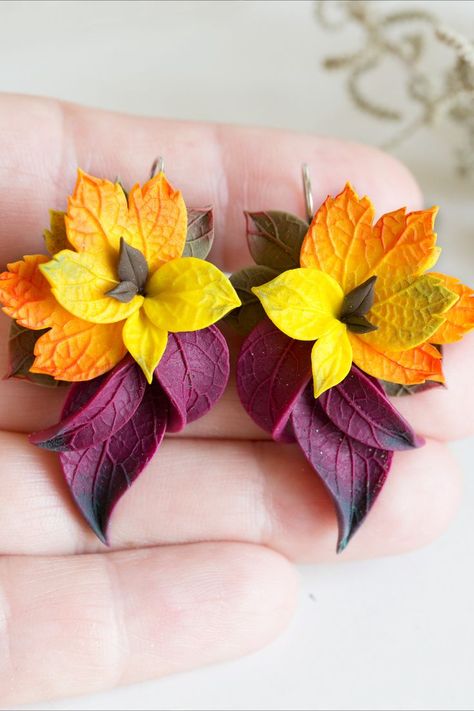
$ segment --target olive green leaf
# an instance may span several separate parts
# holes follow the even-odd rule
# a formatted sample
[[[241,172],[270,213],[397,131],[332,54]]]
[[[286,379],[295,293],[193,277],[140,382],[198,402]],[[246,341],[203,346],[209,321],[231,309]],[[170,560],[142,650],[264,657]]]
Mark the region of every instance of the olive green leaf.
[[[265,212],[246,212],[247,226],[247,237],[249,249],[253,258],[256,263],[276,270],[280,272],[300,267],[300,251],[303,240],[308,230],[308,224],[296,216],[289,213],[278,211],[267,211]]]
[[[7,379],[13,377],[49,387],[56,387],[70,384],[65,382],[56,380],[50,376],[45,374],[33,373],[29,370],[34,360],[34,349],[36,341],[48,330],[32,330],[22,327],[13,321],[10,328],[9,341],[9,371],[6,376]]]
[[[190,256],[202,259],[206,259],[211,249],[214,236],[212,208],[188,208],[188,224],[186,241],[182,256],[186,257]]]
[[[47,250],[52,256],[64,249],[74,249],[68,240],[66,232],[65,219],[65,213],[61,211],[50,210],[50,228],[45,230],[44,231],[44,238]]]
[[[423,383],[411,385],[399,384],[381,380],[380,382],[383,387],[386,394],[392,397],[395,397],[411,395],[423,392],[438,387],[443,387],[443,384],[435,381],[428,380]]]
[[[259,286],[275,278],[279,274],[276,270],[260,265],[246,268],[232,274],[230,280],[236,291],[243,305],[235,309],[226,316],[226,321],[232,325],[240,334],[246,335],[265,317],[265,313],[261,304],[256,295],[252,293],[251,289],[255,286]]]

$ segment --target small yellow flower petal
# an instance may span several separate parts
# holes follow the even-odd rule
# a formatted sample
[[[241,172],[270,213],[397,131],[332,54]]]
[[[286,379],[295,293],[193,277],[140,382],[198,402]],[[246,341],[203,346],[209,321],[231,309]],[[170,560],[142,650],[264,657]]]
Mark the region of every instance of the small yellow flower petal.
[[[268,316],[281,331],[290,337],[299,340],[314,340],[330,329],[336,319],[342,305],[344,294],[341,287],[332,277],[316,268],[298,268],[284,272],[271,281],[258,287],[252,289],[262,304]]]
[[[63,250],[54,256],[52,260],[40,266],[41,271],[52,287],[52,292],[60,304],[72,314],[86,321],[94,323],[114,323],[125,319],[140,307],[143,301],[143,296],[136,296],[128,303],[122,303],[112,297],[106,296],[106,292],[112,289],[118,283],[113,270],[105,260],[101,260],[99,255],[90,255],[84,252],[78,253],[68,250]]]
[[[335,320],[330,329],[317,340],[313,347],[311,357],[314,388],[314,398],[318,397],[327,390],[341,382],[349,373],[352,363],[352,349],[345,324]]]
[[[173,332],[193,331],[205,328],[217,322],[227,313],[242,304],[229,280],[217,267],[206,261],[192,257],[184,257],[169,261],[159,268],[148,280],[144,308],[148,317],[158,328]]]
[[[382,285],[375,284],[376,301],[367,316],[370,322],[378,328],[376,330],[360,337],[367,342],[387,350],[394,351],[411,349],[427,341],[445,321],[444,313],[457,301],[459,297],[444,287],[438,279],[426,275],[416,278],[406,279],[398,285],[396,290],[379,301],[379,295]]]
[[[123,340],[127,349],[142,369],[149,384],[152,383],[154,371],[158,364],[166,348],[168,337],[167,331],[157,328],[148,318],[143,309],[139,309],[128,318],[125,323],[122,334]]]

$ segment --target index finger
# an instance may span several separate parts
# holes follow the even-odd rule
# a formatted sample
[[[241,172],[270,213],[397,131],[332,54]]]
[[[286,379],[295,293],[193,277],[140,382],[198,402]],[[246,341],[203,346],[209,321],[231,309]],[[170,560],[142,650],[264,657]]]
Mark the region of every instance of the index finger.
[[[419,208],[421,201],[420,192],[410,173],[394,159],[373,148],[327,138],[284,131],[136,117],[76,106],[51,99],[5,95],[0,98],[0,194],[2,198],[2,219],[0,223],[0,262],[5,263],[16,256],[39,251],[42,231],[48,225],[48,209],[64,209],[75,182],[78,167],[100,177],[112,179],[119,177],[126,187],[146,180],[153,160],[158,155],[163,156],[168,177],[175,187],[181,189],[189,206],[213,205],[216,228],[215,260],[223,269],[233,270],[250,262],[245,240],[244,210],[281,209],[304,216],[305,212],[301,184],[301,163],[308,163],[313,176],[315,205],[323,201],[327,194],[338,192],[349,179],[359,192],[370,194],[381,213],[406,203],[411,208]]]

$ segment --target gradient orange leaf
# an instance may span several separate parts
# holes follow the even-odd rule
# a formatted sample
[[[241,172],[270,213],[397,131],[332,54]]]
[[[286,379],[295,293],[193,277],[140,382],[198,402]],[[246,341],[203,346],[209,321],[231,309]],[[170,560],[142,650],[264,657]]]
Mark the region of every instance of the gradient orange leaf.
[[[47,374],[58,380],[63,380],[72,382],[92,379],[108,371],[118,363],[127,353],[122,338],[123,323],[105,324],[93,324],[71,316],[68,312],[62,309],[56,314],[54,326],[36,341],[34,353],[36,357],[30,372]]]
[[[407,385],[422,383],[426,380],[434,380],[440,382],[445,382],[442,370],[442,357],[440,353],[434,346],[425,343],[415,348],[404,351],[385,351],[363,340],[353,333],[349,333],[353,354],[353,362],[365,372],[374,377],[395,383]]]
[[[407,213],[404,208],[385,214],[377,221],[373,231],[374,240],[368,262],[368,270],[364,279],[371,275],[375,274],[382,279],[398,281],[408,277],[419,275],[434,265],[441,251],[436,246],[436,234],[434,230],[434,223],[438,208],[433,207],[429,209]]]
[[[458,295],[459,299],[455,305],[444,314],[446,320],[434,334],[430,339],[433,343],[440,344],[444,344],[454,342],[459,340],[469,331],[474,328],[474,290],[463,284],[457,278],[437,273],[432,273],[431,276],[436,277],[448,289]]]
[[[141,251],[146,258],[151,274],[163,263],[181,256],[186,241],[187,225],[187,211],[181,192],[173,188],[168,182],[162,171],[141,187],[138,183],[133,187],[129,195],[129,208],[130,230],[133,235],[130,244]]]
[[[300,255],[301,267],[315,267],[324,271],[334,278],[343,288],[346,293],[365,280],[358,275],[365,273],[363,255],[369,249],[372,238],[372,224],[375,213],[373,203],[366,197],[360,198],[348,182],[342,192],[334,198],[329,196],[316,213],[303,242]]]
[[[42,255],[28,255],[22,260],[8,264],[8,270],[0,275],[0,301],[3,305],[3,311],[21,325],[29,329],[40,330],[49,327],[54,313],[61,308],[51,292],[51,288],[48,282],[41,272],[39,266],[49,261],[49,257]]]
[[[115,253],[119,251],[120,237],[125,238],[129,243],[131,238],[128,226],[128,209],[126,197],[120,184],[97,178],[89,175],[79,170],[75,189],[68,202],[68,208],[65,220],[68,240],[78,252],[86,251],[91,255],[98,254],[109,255],[111,262],[110,267],[114,264]]]
[[[434,224],[437,208],[408,213],[404,208],[385,214],[372,226],[374,211],[372,203],[365,197],[360,199],[349,184],[337,198],[329,197],[316,214],[303,243],[301,253],[301,266],[316,266],[327,272],[340,283],[346,293],[373,275],[398,281],[408,277],[419,275],[434,265],[441,251],[436,246],[436,236]]]

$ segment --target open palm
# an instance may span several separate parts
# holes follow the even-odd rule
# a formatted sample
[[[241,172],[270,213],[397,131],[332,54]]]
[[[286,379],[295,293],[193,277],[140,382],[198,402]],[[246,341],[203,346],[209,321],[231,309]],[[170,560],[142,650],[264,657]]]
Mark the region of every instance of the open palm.
[[[72,504],[55,455],[30,446],[25,435],[57,421],[65,391],[46,391],[26,382],[0,381],[0,469],[2,488],[0,503],[0,618],[4,629],[0,641],[0,701],[9,704],[92,691],[174,672],[244,654],[268,642],[286,624],[295,603],[296,579],[290,561],[315,563],[335,559],[337,528],[335,513],[326,492],[295,446],[274,444],[246,417],[232,384],[211,414],[165,441],[156,457],[116,508],[110,527],[111,549],[106,549],[89,531]],[[119,177],[125,186],[144,179],[156,154],[164,155],[170,180],[182,189],[188,205],[214,205],[216,228],[215,262],[230,271],[247,263],[242,210],[274,208],[305,214],[298,170],[307,161],[313,175],[316,205],[350,179],[360,193],[368,193],[381,213],[405,205],[412,209],[421,208],[419,191],[410,175],[394,159],[368,148],[327,139],[270,131],[127,117],[34,98],[3,96],[0,100],[0,265],[40,250],[41,234],[48,221],[47,208],[63,209],[78,167],[103,178]],[[461,479],[443,441],[469,434],[474,427],[466,406],[474,397],[472,370],[474,342],[473,337],[445,349],[445,370],[449,389],[440,388],[396,402],[417,432],[428,438],[425,448],[396,454],[388,483],[365,524],[340,560],[397,553],[430,541],[444,528],[455,510]],[[9,318],[0,318],[0,372],[6,372]]]

